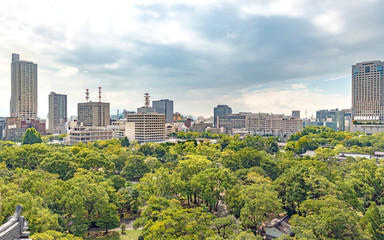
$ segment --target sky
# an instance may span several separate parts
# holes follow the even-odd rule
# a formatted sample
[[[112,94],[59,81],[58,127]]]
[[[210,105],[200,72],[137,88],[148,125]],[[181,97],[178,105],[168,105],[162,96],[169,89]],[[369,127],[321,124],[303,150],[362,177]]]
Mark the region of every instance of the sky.
[[[111,113],[125,109],[131,111],[144,104],[144,92],[150,93],[151,100],[170,99],[174,101],[174,110],[181,113],[208,117],[213,115],[213,108],[219,104],[226,104],[232,107],[233,112],[268,112],[290,114],[292,110],[301,110],[302,117],[314,115],[317,109],[351,108],[351,65],[358,62],[383,59],[384,49],[384,15],[382,11],[382,2],[375,0],[358,1],[354,0],[203,0],[181,1],[172,0],[86,1],[32,1],[24,0],[16,1],[0,0],[0,116],[8,116],[11,91],[10,69],[11,53],[19,53],[22,60],[32,61],[38,64],[39,117],[46,118],[48,111],[48,96],[51,91],[68,95],[68,116],[77,115],[77,102],[85,102],[85,89],[90,89],[90,100],[98,101],[98,87],[102,86],[102,101],[111,102]]]

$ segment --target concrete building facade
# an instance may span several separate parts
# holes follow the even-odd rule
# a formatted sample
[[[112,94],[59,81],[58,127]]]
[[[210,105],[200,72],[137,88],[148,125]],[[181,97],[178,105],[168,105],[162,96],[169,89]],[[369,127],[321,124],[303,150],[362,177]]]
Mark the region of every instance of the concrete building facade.
[[[352,119],[357,121],[364,120],[362,121],[369,120],[384,121],[384,81],[383,72],[384,62],[378,61],[370,61],[358,63],[352,66]]]
[[[61,94],[56,94],[55,92],[51,92],[49,96],[49,103],[48,124],[48,128],[51,133],[64,133],[65,127],[65,125],[67,121],[67,95]]]
[[[110,103],[98,102],[86,102],[82,103],[78,103],[78,122],[84,126],[95,127],[106,127],[111,124],[110,123]]]
[[[166,99],[161,99],[163,100],[156,101],[152,101],[152,106],[155,110],[157,113],[164,114],[166,117],[166,123],[172,123],[173,121],[173,113],[174,105],[172,100]]]
[[[10,112],[10,116],[20,118],[28,121],[32,119],[37,119],[38,107],[38,98],[37,94],[38,90],[37,73],[37,64],[27,61],[21,61],[19,55],[20,54],[12,54],[11,73],[11,89]]]
[[[316,111],[316,118],[319,122],[320,121],[326,122],[326,126],[328,126],[335,130],[336,131],[345,131],[345,114],[344,112],[337,109],[333,109],[331,110],[322,110]]]
[[[76,126],[69,131],[69,142],[71,145],[74,144],[81,142],[85,143],[88,142],[92,142],[98,140],[109,140],[113,139],[113,134],[112,130],[110,130],[104,127],[94,127]]]
[[[127,115],[126,121],[125,134],[130,140],[135,140],[140,143],[151,142],[160,142],[165,140],[165,136],[166,132],[165,127],[165,119],[166,119],[164,114],[152,113],[154,114],[131,114]]]
[[[219,118],[218,127],[223,127],[226,134],[234,134],[235,129],[238,133],[240,129],[250,134],[263,135],[288,136],[303,130],[303,121],[300,119],[288,117],[281,114],[255,113],[240,113],[238,114],[233,114],[226,116],[220,116]]]
[[[218,106],[214,108],[214,127],[218,127],[218,117],[221,116],[227,116],[231,114],[232,114],[232,108],[227,105],[218,105]]]
[[[292,118],[300,119],[300,110],[292,110]]]

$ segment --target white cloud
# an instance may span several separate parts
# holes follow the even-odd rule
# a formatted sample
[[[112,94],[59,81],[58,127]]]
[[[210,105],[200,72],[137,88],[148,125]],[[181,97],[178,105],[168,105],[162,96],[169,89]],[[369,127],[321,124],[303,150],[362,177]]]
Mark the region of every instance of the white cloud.
[[[80,70],[76,67],[66,67],[62,69],[55,73],[56,76],[61,77],[67,78],[70,77],[74,77],[74,76],[78,75],[79,71]]]
[[[297,86],[302,84],[293,84],[291,88],[281,89],[275,88],[271,88],[243,93],[240,98],[235,101],[236,102],[235,106],[244,109],[248,109],[248,111],[259,112],[268,112],[290,114],[291,110],[297,109],[303,112],[308,111],[308,118],[311,115],[315,115],[317,110],[323,109],[346,108],[350,108],[350,96],[339,94],[331,94],[327,92],[320,92],[315,89],[310,89],[300,86],[298,89]]]
[[[320,27],[323,31],[328,32],[333,34],[337,34],[341,32],[343,29],[344,23],[340,14],[334,11],[330,11],[320,15],[318,15],[313,18],[313,22],[316,26]]]

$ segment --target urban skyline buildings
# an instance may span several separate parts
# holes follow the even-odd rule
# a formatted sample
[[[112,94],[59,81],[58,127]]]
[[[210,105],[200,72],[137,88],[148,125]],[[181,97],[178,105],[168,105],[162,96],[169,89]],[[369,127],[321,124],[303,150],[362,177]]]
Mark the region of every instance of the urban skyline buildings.
[[[214,126],[217,127],[218,121],[218,117],[221,116],[226,116],[232,114],[232,108],[227,105],[216,105],[218,106],[214,108]]]
[[[110,123],[110,103],[100,102],[86,102],[82,103],[78,103],[78,122],[84,126],[93,127],[106,127],[111,124]]]
[[[19,54],[12,53],[11,72],[11,89],[10,112],[10,116],[13,117],[21,118],[21,120],[29,121],[32,119],[38,119],[38,85],[37,64],[33,63],[34,62],[20,60]]]
[[[156,111],[158,113],[165,114],[167,124],[168,123],[172,123],[173,121],[173,115],[174,109],[173,111],[174,106],[173,105],[173,101],[168,99],[161,99],[163,100],[153,101],[152,102],[152,106]]]
[[[59,131],[62,134],[65,129],[65,125],[67,121],[67,95],[63,94],[56,94],[55,92],[51,92],[48,98],[49,98],[49,103],[48,124],[49,130],[51,133],[55,133]]]
[[[384,121],[384,85],[383,70],[384,62],[378,61],[368,61],[364,62],[358,63],[352,66],[352,120],[377,120]]]

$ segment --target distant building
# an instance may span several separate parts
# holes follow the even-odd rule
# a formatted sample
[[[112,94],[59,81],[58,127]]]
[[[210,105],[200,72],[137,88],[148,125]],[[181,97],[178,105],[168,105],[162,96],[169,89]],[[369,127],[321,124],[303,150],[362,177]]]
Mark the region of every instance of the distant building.
[[[232,109],[227,105],[218,105],[218,106],[214,108],[214,126],[217,127],[218,125],[218,117],[221,116],[227,116],[231,114],[232,114]]]
[[[300,119],[300,110],[292,110],[292,118]]]
[[[31,119],[30,121],[21,120],[21,118],[9,117],[5,119],[6,123],[5,138],[6,140],[17,141],[21,140],[23,137],[27,129],[32,127],[36,129],[40,134],[45,135],[46,135],[46,123],[40,120]]]
[[[38,105],[38,98],[37,93],[38,89],[37,74],[37,64],[27,61],[23,61],[19,59],[19,54],[12,54],[11,73],[11,89],[10,112],[10,116],[18,118],[28,121],[32,119],[37,119]]]
[[[166,117],[166,122],[168,123],[172,123],[173,121],[173,111],[174,107],[173,102],[172,100],[164,99],[165,100],[153,101],[152,102],[152,106],[155,110],[157,113],[164,114]]]
[[[183,119],[180,113],[177,112],[173,114],[173,122],[178,122],[183,120]]]
[[[113,139],[112,132],[112,130],[110,130],[104,127],[93,127],[77,126],[69,130],[69,142],[71,145],[74,144],[81,142],[85,143],[88,142],[92,142],[98,140],[109,140]]]
[[[242,114],[232,114],[228,115],[224,115],[218,116],[218,120],[217,127],[220,128],[224,128],[226,134],[232,134],[232,129],[241,129],[246,127],[246,116]]]
[[[187,119],[184,123],[187,128],[190,128],[192,124],[192,119],[191,118],[187,118]]]
[[[51,92],[49,96],[49,104],[48,123],[49,131],[52,133],[64,133],[65,131],[65,127],[67,120],[67,95],[61,94],[56,94],[55,92]]]
[[[303,125],[304,127],[317,126],[324,126],[324,122],[323,121],[311,120],[305,120],[304,122],[303,120]]]
[[[201,123],[194,123],[189,129],[190,132],[196,132],[200,133],[205,132],[207,128],[211,128],[213,127],[212,123],[203,123],[199,122]]]
[[[109,103],[99,102],[86,102],[82,103],[78,103],[78,122],[84,126],[87,127],[106,127],[111,124],[110,123],[110,105]]]
[[[156,113],[152,114],[141,114],[131,114],[127,115],[126,121],[125,134],[130,140],[135,140],[140,143],[151,142],[160,142],[165,140],[165,136],[166,132],[165,127],[165,115]]]
[[[383,80],[384,82],[383,72],[384,62],[380,61],[370,61],[358,63],[352,66],[352,119],[357,121],[362,120],[369,120],[384,121],[384,91]]]
[[[326,126],[328,126],[335,130],[336,131],[344,131],[345,129],[345,113],[342,111],[337,110],[339,109],[334,109],[332,110],[322,110],[316,111],[316,118],[319,122],[320,121],[326,122]]]
[[[3,140],[5,136],[6,122],[6,118],[4,117],[0,117],[0,140]]]
[[[150,97],[149,93],[145,93],[144,96],[145,101],[144,102],[144,106],[139,108],[137,108],[137,113],[139,114],[156,113],[156,109],[152,107],[151,106],[150,101]]]
[[[301,119],[297,119],[285,116],[282,114],[254,113],[240,113],[238,114],[233,114],[226,116],[220,116],[219,118],[218,127],[223,127],[226,134],[234,134],[235,132],[242,133],[246,133],[260,135],[289,136],[303,130],[303,122]]]

